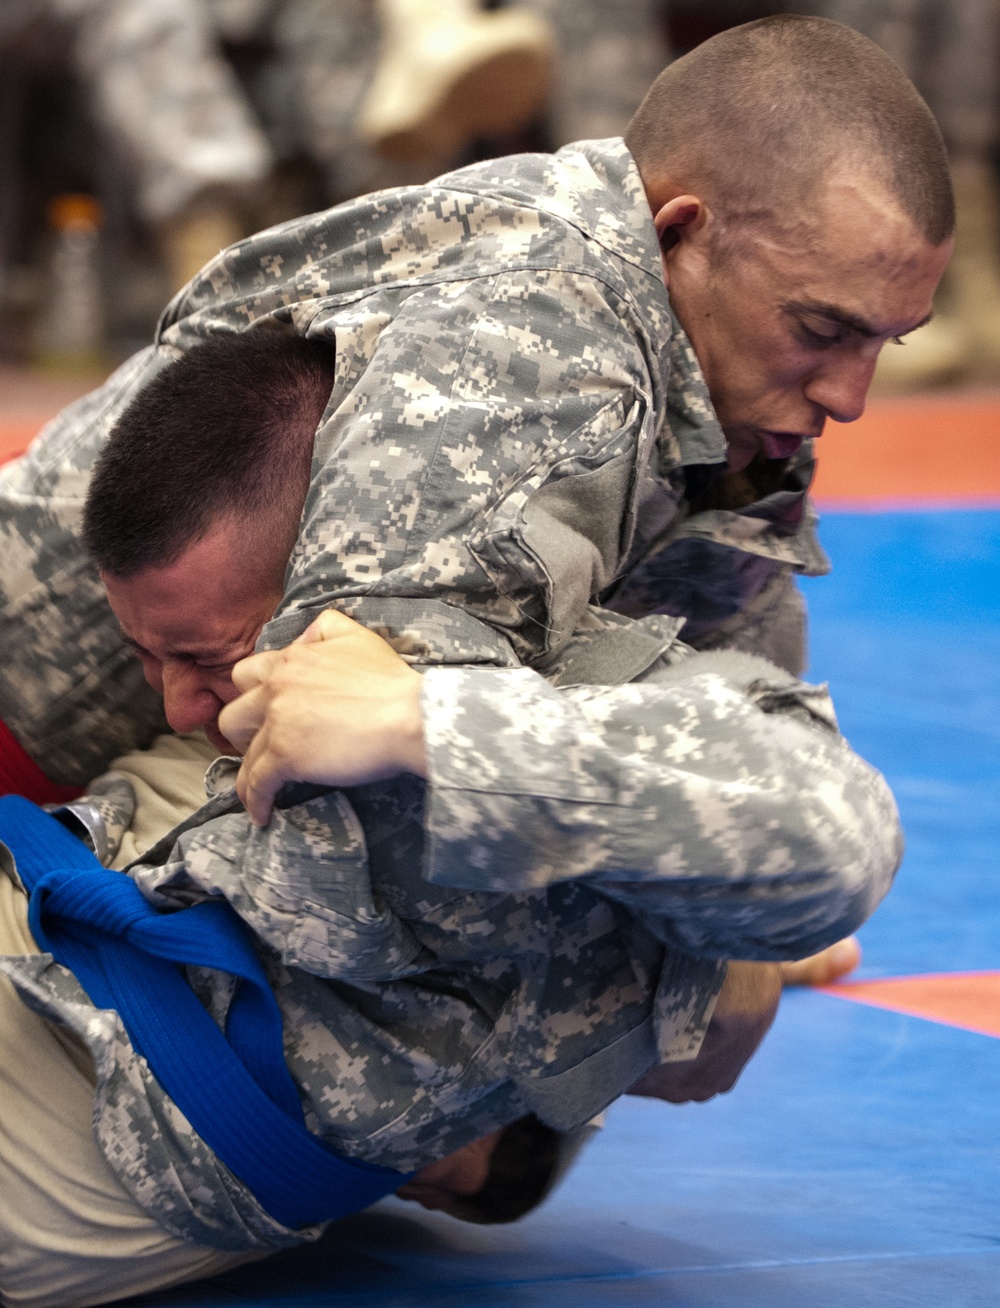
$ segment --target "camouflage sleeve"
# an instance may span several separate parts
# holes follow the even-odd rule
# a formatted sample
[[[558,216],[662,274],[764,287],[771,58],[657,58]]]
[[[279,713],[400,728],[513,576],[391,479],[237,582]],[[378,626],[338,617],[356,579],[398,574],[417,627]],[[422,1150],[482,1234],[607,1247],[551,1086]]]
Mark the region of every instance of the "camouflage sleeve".
[[[144,680],[139,662],[124,645],[97,572],[80,546],[79,535],[83,505],[94,461],[112,424],[133,395],[173,356],[168,350],[149,348],[128,361],[104,385],[63,411],[44,429],[25,455],[0,469],[0,690],[0,716],[25,750],[54,782],[80,785],[104,770],[113,758],[134,746],[148,744],[164,725],[160,701]]]
[[[692,955],[764,960],[803,956],[849,933],[867,918],[887,891],[901,857],[902,844],[895,805],[883,778],[853,753],[838,731],[826,690],[795,681],[762,660],[741,653],[696,654],[669,668],[661,662],[638,685],[554,687],[529,669],[431,669],[423,691],[429,762],[426,875],[433,882],[480,890],[527,890],[576,877],[599,882],[604,893],[625,903],[666,942]]]
[[[267,829],[253,828],[231,789],[219,794],[215,812],[211,803],[141,856],[128,870],[150,901],[168,907],[208,894],[224,896],[260,939],[276,951],[283,963],[321,977],[360,980],[389,979],[406,968],[421,949],[414,936],[373,888],[365,833],[347,795],[332,790],[275,811]]]
[[[379,623],[379,605],[405,600],[418,621],[428,601],[442,600],[503,634],[521,662],[533,662],[574,629],[580,613],[617,572],[634,507],[636,470],[652,457],[656,441],[651,369],[628,320],[629,306],[592,278],[545,269],[507,272],[412,293],[378,337],[377,346],[355,367],[348,324],[337,322],[337,383],[327,420],[317,435],[314,475],[278,621],[362,596],[366,626]],[[455,652],[446,642],[427,661],[450,660]],[[273,622],[263,643],[275,643]]]

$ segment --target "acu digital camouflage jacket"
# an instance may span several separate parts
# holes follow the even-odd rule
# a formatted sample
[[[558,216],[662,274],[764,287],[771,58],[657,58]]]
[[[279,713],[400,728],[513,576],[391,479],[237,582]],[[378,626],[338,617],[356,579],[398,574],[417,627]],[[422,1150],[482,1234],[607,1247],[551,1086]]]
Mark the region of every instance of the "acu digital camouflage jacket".
[[[769,495],[738,510],[693,507],[685,491],[724,463],[724,440],[691,348],[670,311],[656,236],[635,162],[619,139],[476,165],[425,187],[378,193],[260,234],[223,252],[167,309],[154,345],[125,364],[103,387],[61,413],[22,459],[0,470],[0,717],[53,781],[84,784],[127,748],[149,741],[162,725],[158,703],[121,639],[95,571],[79,549],[77,534],[91,467],[119,413],[148,380],[207,334],[275,321],[336,348],[337,381],[316,439],[314,478],[282,606],[262,638],[264,646],[282,645],[331,603],[391,637],[401,651],[430,662],[547,667],[595,601],[633,616],[660,611],[688,618],[687,642],[739,644],[801,671],[801,612],[788,573],[825,571],[805,493],[813,463],[808,449],[775,478]]]
[[[894,805],[884,784],[839,737],[826,696],[769,666],[731,654],[691,654],[675,637],[688,613],[701,644],[749,642],[790,624],[788,570],[823,568],[804,497],[809,456],[781,472],[769,495],[742,510],[692,507],[685,490],[724,460],[724,443],[691,351],[669,310],[654,231],[637,171],[620,140],[477,165],[422,189],[382,193],[265,233],[224,253],[168,308],[155,345],[51,426],[27,457],[1,473],[0,715],[49,774],[66,782],[95,775],[117,751],[153,735],[158,717],[75,538],[90,467],[118,413],[144,382],[206,334],[272,319],[336,344],[337,381],[316,440],[313,480],[282,603],[260,646],[283,646],[331,603],[379,631],[426,672],[424,701],[431,765],[428,788],[410,778],[346,793],[295,796],[264,832],[250,828],[220,767],[208,805],[129,870],[147,895],[164,906],[222,893],[257,932],[286,1021],[288,1056],[312,1125],[343,1152],[408,1170],[532,1109],[560,1130],[578,1127],[655,1061],[696,1054],[728,959],[800,956],[854,929],[886,891],[900,854]],[[169,1230],[223,1248],[290,1242],[197,1138],[131,1050],[113,1014],[94,1012],[68,973],[39,960],[4,966],[27,998],[87,1038],[98,1066],[97,1135],[124,1184]],[[221,1021],[230,996],[226,979],[210,972],[195,979]],[[112,828],[129,805],[112,780],[101,785]]]

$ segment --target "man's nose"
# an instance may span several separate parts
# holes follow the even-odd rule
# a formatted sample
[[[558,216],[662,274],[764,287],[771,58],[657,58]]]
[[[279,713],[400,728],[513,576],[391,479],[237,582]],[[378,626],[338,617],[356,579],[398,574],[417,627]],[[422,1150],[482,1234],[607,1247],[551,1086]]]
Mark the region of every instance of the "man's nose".
[[[170,727],[176,732],[187,733],[214,722],[222,706],[222,701],[212,688],[207,677],[196,666],[181,664],[168,664],[163,667],[162,679],[165,714]]]
[[[877,353],[870,356],[856,356],[829,362],[816,371],[809,379],[805,388],[806,398],[812,403],[819,406],[835,421],[843,423],[853,422],[863,415],[877,360]]]

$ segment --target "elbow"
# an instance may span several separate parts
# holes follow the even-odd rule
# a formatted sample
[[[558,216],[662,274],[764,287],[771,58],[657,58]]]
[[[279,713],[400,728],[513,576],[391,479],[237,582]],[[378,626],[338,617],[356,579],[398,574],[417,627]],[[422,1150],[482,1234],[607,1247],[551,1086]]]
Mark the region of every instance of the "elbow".
[[[843,920],[834,924],[836,928],[846,927],[837,938],[854,930],[870,917],[889,891],[901,863],[904,851],[904,837],[896,804],[888,785],[879,772],[860,761],[860,770],[852,785],[846,788],[835,815],[833,838],[828,843],[831,893],[835,898],[839,893],[846,906]]]
[[[747,941],[752,951],[745,956],[783,961],[807,956],[852,934],[871,916],[890,890],[904,854],[904,839],[895,802],[882,776],[865,765],[855,785],[824,795],[820,789],[806,822],[808,836],[788,878],[785,922],[771,934],[770,949],[762,948],[763,940]]]
[[[790,961],[808,956],[855,932],[872,914],[889,891],[903,855],[903,839],[896,807],[887,785],[878,773],[864,765],[851,786],[810,787],[809,798],[785,812],[784,838],[775,839],[777,822],[767,822],[756,832],[757,857],[750,856],[739,876],[703,880],[699,896],[682,904],[676,897],[659,899],[654,929],[664,942],[695,956],[751,961]]]

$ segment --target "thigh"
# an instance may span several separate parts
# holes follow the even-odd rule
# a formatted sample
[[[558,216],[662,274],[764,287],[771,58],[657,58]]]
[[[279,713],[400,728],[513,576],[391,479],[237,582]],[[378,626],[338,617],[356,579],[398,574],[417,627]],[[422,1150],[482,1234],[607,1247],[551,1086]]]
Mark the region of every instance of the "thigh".
[[[247,1260],[249,1255],[233,1255],[188,1244],[164,1232],[121,1186],[98,1147],[92,1131],[94,1084],[89,1055],[85,1048],[24,1005],[6,977],[0,976],[0,1294],[5,1304],[60,1308],[97,1303],[210,1275]],[[0,953],[18,954],[38,952],[28,929],[26,897],[0,870]]]

